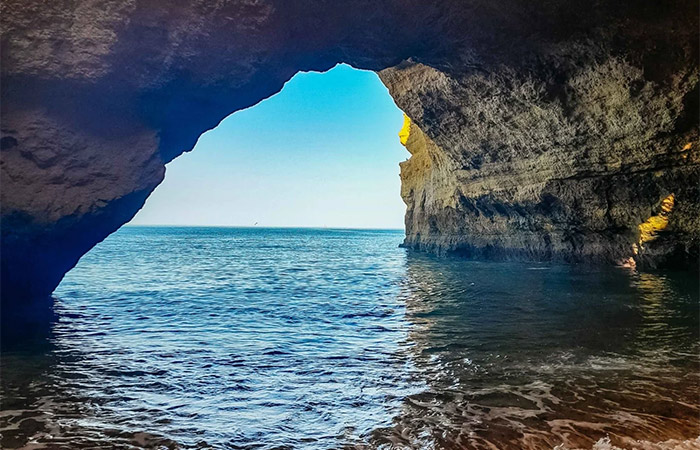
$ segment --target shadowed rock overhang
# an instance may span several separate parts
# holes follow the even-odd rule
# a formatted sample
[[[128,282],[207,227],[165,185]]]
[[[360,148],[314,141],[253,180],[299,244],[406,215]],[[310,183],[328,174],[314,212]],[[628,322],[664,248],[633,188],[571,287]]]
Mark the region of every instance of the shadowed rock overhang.
[[[217,2],[190,0],[167,2],[149,0],[48,2],[36,0],[7,0],[2,3],[2,138],[1,167],[3,304],[14,306],[48,295],[84,253],[132,218],[164,176],[164,164],[193,147],[199,136],[232,113],[276,93],[299,70],[326,70],[340,62],[377,71],[397,104],[409,118],[401,136],[413,157],[402,165],[402,195],[407,205],[405,245],[436,252],[452,251],[478,257],[618,261],[649,265],[696,262],[700,234],[698,124],[698,7],[694,0],[672,2],[604,0],[593,4],[572,0],[534,2],[527,0],[483,1],[294,1],[248,0]],[[652,240],[646,239],[648,218],[658,216],[671,194],[674,208],[663,213],[663,227],[654,227]]]

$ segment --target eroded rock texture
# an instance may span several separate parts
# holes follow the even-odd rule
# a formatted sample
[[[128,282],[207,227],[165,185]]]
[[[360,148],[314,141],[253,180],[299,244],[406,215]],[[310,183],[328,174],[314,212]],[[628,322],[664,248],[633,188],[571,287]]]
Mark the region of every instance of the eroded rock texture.
[[[402,165],[402,195],[408,207],[406,219],[406,246],[433,251],[456,251],[475,256],[536,259],[595,260],[607,262],[686,265],[696,259],[700,226],[697,127],[696,108],[698,77],[693,66],[673,76],[665,85],[646,79],[644,69],[618,57],[587,60],[578,55],[564,73],[557,71],[557,58],[540,62],[523,77],[509,67],[457,77],[420,64],[408,64],[382,71],[382,77],[401,107],[421,124],[412,123],[406,145],[413,157]],[[660,222],[653,234],[643,235],[640,225],[661,212],[663,199],[671,196],[676,200],[668,212],[668,222]]]
[[[2,4],[2,301],[13,306],[48,295],[81,255],[132,217],[163,178],[165,163],[193,147],[201,133],[216,126],[226,116],[274,94],[299,70],[325,70],[340,62],[378,71],[398,105],[412,118],[407,144],[414,157],[402,165],[403,195],[407,203],[407,245],[428,250],[461,250],[469,254],[615,261],[630,257],[649,262],[693,260],[698,244],[698,9],[694,0],[672,2],[605,0],[590,4],[573,0],[534,2],[526,0],[365,1],[197,0],[72,0],[60,2],[5,0]],[[654,231],[654,241],[640,243],[639,225],[660,212],[661,201],[673,193],[675,202],[662,230]]]

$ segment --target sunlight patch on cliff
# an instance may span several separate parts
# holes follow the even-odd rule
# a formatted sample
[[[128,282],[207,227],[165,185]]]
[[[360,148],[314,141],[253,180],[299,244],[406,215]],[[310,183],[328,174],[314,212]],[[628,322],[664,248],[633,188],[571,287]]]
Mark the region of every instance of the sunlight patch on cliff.
[[[657,238],[657,233],[667,228],[669,216],[675,204],[675,198],[674,194],[671,194],[661,201],[661,211],[658,215],[652,216],[639,225],[639,233],[640,231],[639,244],[640,248],[643,248],[644,243],[652,241]]]
[[[401,129],[398,134],[401,144],[405,146],[406,145],[410,135],[411,120],[404,112],[403,117],[404,121]]]

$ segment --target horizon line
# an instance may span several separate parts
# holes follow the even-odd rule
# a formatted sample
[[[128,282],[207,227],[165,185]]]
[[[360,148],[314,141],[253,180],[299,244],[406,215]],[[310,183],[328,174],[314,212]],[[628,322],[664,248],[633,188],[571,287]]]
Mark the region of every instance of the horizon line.
[[[276,229],[324,229],[347,230],[376,230],[399,231],[405,231],[405,228],[379,227],[353,227],[331,226],[306,226],[284,225],[275,226],[259,225],[208,225],[186,224],[132,224],[128,223],[121,226],[120,228],[131,227],[175,227],[198,228],[225,228]]]

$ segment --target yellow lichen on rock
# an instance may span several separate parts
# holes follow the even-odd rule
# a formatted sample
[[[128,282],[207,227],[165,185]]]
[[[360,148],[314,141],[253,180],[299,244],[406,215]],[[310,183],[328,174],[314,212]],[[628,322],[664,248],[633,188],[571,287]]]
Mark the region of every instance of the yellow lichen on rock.
[[[668,225],[669,216],[675,204],[675,198],[674,194],[671,194],[662,200],[661,207],[661,211],[658,215],[652,216],[643,223],[639,225],[639,230],[640,234],[639,241],[639,246],[643,248],[643,244],[655,240],[658,232],[665,229]]]
[[[398,134],[401,144],[405,146],[407,142],[410,135],[411,120],[404,112],[403,117],[404,119],[402,127]]]

